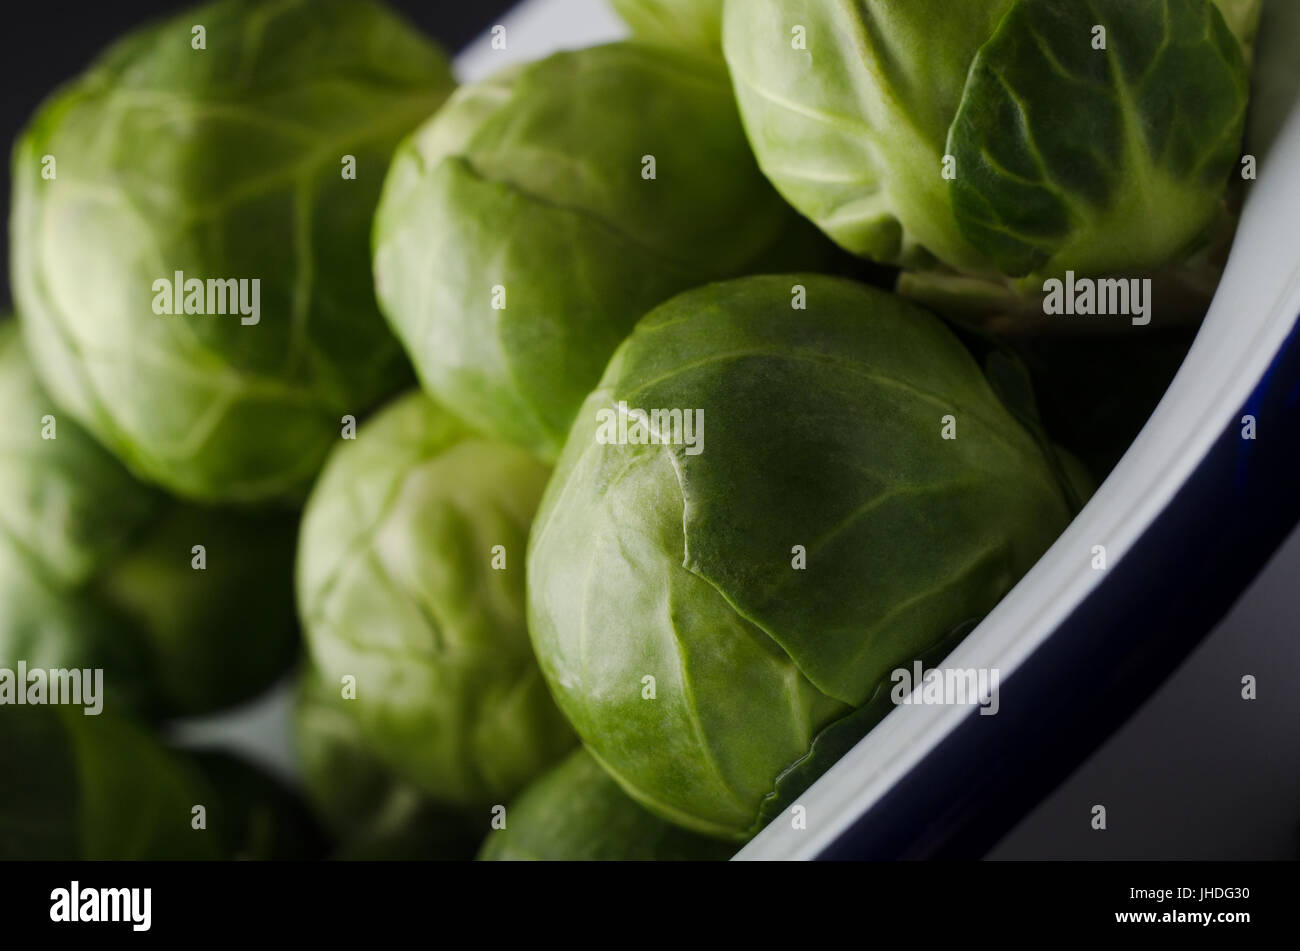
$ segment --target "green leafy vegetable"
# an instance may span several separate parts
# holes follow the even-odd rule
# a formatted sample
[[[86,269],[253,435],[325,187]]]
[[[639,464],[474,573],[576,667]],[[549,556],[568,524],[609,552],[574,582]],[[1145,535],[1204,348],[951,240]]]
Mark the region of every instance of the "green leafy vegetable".
[[[482,431],[529,448],[546,460],[554,459],[577,409],[620,341],[647,310],[674,294],[704,282],[772,267],[820,267],[832,257],[815,230],[797,218],[763,179],[745,141],[723,66],[713,59],[664,47],[616,44],[554,56],[462,90],[396,154],[377,215],[374,234],[376,287],[383,309],[411,355],[426,391]]]
[[[1072,511],[1044,448],[1005,409],[965,348],[938,320],[899,298],[836,278],[798,275],[738,280],[680,295],[647,316],[617,353],[578,416],[534,526],[529,555],[529,626],[543,670],[560,705],[589,749],[633,797],[665,818],[704,833],[743,839],[758,829],[760,809],[786,770],[806,756],[821,732],[867,704],[892,671],[946,644],[991,609],[1065,527]],[[675,409],[700,423],[694,446],[671,426],[628,427],[625,441],[611,441],[609,419]],[[807,311],[791,308],[803,288]]]
[[[453,85],[443,56],[399,18],[367,0],[221,0],[130,34],[40,109],[13,151],[12,283],[30,352],[52,396],[138,475],[182,495],[203,500],[252,500],[275,496],[301,497],[339,430],[342,415],[358,415],[401,385],[406,373],[402,352],[375,308],[369,272],[368,229],[390,154],[401,137],[433,111]]]
[[[299,604],[312,661],[335,692],[354,684],[355,698],[346,701],[372,751],[398,776],[441,805],[476,811],[501,803],[570,748],[574,739],[549,695],[531,653],[525,624],[524,561],[527,533],[549,472],[523,449],[483,439],[417,391],[396,401],[335,451],[309,501],[302,526],[298,567]]]

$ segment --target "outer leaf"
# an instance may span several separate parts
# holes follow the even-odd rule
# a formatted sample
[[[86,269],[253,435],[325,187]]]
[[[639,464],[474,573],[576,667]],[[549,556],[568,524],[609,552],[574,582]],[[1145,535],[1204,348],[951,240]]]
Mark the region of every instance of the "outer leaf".
[[[397,141],[436,107],[452,86],[445,59],[403,22],[370,1],[222,0],[137,32],[114,44],[86,74],[50,99],[34,118],[14,151],[13,284],[31,353],[54,398],[140,475],[185,496],[210,500],[299,497],[321,464],[343,414],[359,414],[401,383],[404,359],[373,305],[367,237],[385,166]],[[244,327],[238,317],[156,315],[153,282],[179,270],[191,279],[260,279],[261,323]],[[193,24],[206,26],[207,49],[191,49]],[[340,161],[347,154],[357,159],[356,179],[343,178]],[[56,178],[41,177],[47,154],[57,161]]]
[[[1049,544],[1070,516],[1055,480],[1031,436],[1008,414],[958,340],[929,315],[845,282],[813,282],[810,320],[790,325],[789,279],[772,278],[738,285],[732,295],[681,299],[645,320],[638,339],[611,364],[607,400],[650,406],[702,406],[714,420],[706,451],[695,455],[671,448],[686,504],[686,566],[709,581],[785,648],[818,688],[856,706],[910,645],[933,642],[963,619],[984,614]],[[787,552],[801,542],[820,566],[817,571],[791,572]],[[749,411],[769,392],[801,395],[768,403],[760,415]],[[673,321],[670,347],[645,343]],[[958,439],[941,438],[943,416],[956,417]],[[741,550],[763,553],[753,560],[735,557]]]
[[[889,683],[880,683],[866,702],[845,716],[830,723],[814,737],[805,756],[796,761],[777,778],[772,791],[761,804],[759,823],[764,825],[786,812],[812,783],[845,755],[879,723],[893,708]],[[917,657],[926,669],[937,663],[969,633],[974,629],[977,620],[969,620],[957,626],[949,635]]]
[[[1238,158],[1248,95],[1248,79],[1240,47],[1215,7],[1204,0],[1093,0],[1065,5],[1055,0],[1019,0],[977,56],[947,143],[959,171],[951,183],[952,200],[963,234],[1011,276],[1029,276],[1028,286],[1070,269],[1089,274],[1157,268],[1189,247],[1214,219],[1229,172]],[[1105,26],[1107,50],[1093,49],[1093,28]]]
[[[822,725],[847,713],[845,706],[817,691],[797,667],[759,628],[738,615],[718,590],[684,568],[683,498],[667,453],[637,453],[633,447],[595,447],[595,427],[589,422],[603,402],[583,407],[529,547],[529,625],[540,664],[562,709],[587,745],[633,798],[670,821],[709,835],[748,839],[760,801],[770,791],[773,778],[803,754]]]

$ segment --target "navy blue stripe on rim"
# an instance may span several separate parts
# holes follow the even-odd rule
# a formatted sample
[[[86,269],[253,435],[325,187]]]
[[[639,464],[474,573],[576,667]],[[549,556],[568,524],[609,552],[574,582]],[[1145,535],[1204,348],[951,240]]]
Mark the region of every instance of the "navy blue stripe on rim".
[[[1019,669],[1001,682],[999,714],[982,717],[975,711],[819,856],[819,860],[981,858],[1149,698],[1225,614],[1300,521],[1300,325],[1298,321],[1254,391],[1186,483],[1125,556]],[[1248,414],[1258,421],[1257,439],[1243,440],[1241,417]]]

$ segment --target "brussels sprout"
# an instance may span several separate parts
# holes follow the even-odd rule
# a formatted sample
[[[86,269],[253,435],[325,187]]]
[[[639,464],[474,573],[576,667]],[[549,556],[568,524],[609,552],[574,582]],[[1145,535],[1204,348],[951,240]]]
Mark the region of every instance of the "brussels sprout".
[[[357,0],[278,2],[226,0],[187,12],[119,40],[89,71],[42,106],[14,151],[13,284],[32,359],[55,399],[140,476],[196,500],[243,500],[302,495],[337,435],[341,415],[358,414],[403,384],[406,361],[375,307],[369,272],[368,229],[388,161],[398,140],[436,108],[451,87],[447,63],[436,49],[381,6]]]
[[[112,859],[219,859],[227,841],[217,829],[226,821],[218,795],[194,762],[165,748],[136,724],[107,712],[94,716],[84,715],[80,707],[58,706],[0,706],[0,836],[0,859]],[[204,806],[208,829],[194,829],[194,806]]]
[[[629,798],[584,748],[579,748],[567,760],[530,786],[506,812],[506,827],[489,833],[477,858],[487,861],[545,860],[550,861],[659,861],[726,860],[733,854],[735,846],[686,831],[656,817]]]
[[[299,547],[298,580],[299,604],[311,657],[326,683],[355,686],[355,698],[347,701],[366,742],[394,773],[443,806],[478,810],[503,802],[573,745],[573,736],[551,699],[530,650],[525,624],[524,559],[528,529],[550,472],[524,450],[481,438],[417,391],[397,401],[368,423],[355,441],[341,444],[329,461],[305,511]]]
[[[307,794],[318,815],[338,840],[332,857],[341,860],[406,860],[465,859],[472,855],[481,836],[477,826],[462,815],[436,805],[408,783],[401,780],[367,747],[359,723],[347,709],[340,692],[325,684],[315,669],[309,667],[300,678],[294,715],[296,748]]]
[[[438,114],[397,151],[374,223],[375,275],[380,304],[410,353],[427,392],[489,435],[526,446],[548,461],[556,456],[575,413],[618,344],[647,310],[673,294],[711,280],[764,270],[775,253],[787,266],[820,268],[829,255],[814,228],[799,220],[765,181],[751,158],[722,64],[691,52],[622,43],[558,55],[458,91]]]
[[[25,660],[29,668],[103,668],[105,689],[120,700],[159,715],[204,713],[247,698],[269,686],[292,662],[297,642],[292,597],[292,570],[296,525],[291,513],[231,513],[181,503],[135,481],[119,463],[49,399],[30,369],[13,321],[0,321],[0,411],[9,424],[0,431],[0,665]]]
[[[666,819],[707,834],[742,839],[887,710],[891,670],[941,653],[995,605],[1063,529],[1072,515],[1063,489],[1038,442],[1009,414],[961,343],[937,319],[900,298],[840,279],[801,275],[742,279],[685,293],[647,315],[615,355],[602,381],[580,411],[534,525],[529,552],[529,625],[543,672],[583,742],[631,796]]]
[[[646,40],[693,46],[705,50],[720,51],[723,0],[611,0],[611,4],[638,37]]]
[[[1041,297],[1045,278],[1079,275],[1151,271],[1170,265],[1207,241],[1224,209],[1224,193],[1239,156],[1249,85],[1243,49],[1222,16],[1248,40],[1258,19],[1259,0],[1095,0],[990,0],[839,3],[831,0],[747,0],[727,4],[723,42],[746,128],[764,171],[788,200],[844,247],[862,256],[934,274],[904,277],[899,288],[941,303],[972,295],[994,312],[1018,295]]]

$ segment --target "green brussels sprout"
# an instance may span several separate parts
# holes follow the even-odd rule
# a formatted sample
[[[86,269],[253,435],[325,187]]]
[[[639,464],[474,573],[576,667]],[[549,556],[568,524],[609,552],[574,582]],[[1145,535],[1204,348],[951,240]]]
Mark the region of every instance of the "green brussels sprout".
[[[746,0],[727,4],[723,43],[746,128],[763,170],[787,199],[843,247],[863,256],[923,273],[903,276],[899,289],[950,306],[969,296],[994,313],[1020,297],[1042,298],[1045,278],[1152,271],[1175,264],[1211,240],[1240,151],[1250,81],[1242,45],[1253,34],[1261,0],[1093,0],[984,0],[839,3],[831,0]]]
[[[389,158],[399,139],[433,111],[453,86],[445,58],[409,26],[377,4],[355,0],[263,3],[256,0],[222,0],[130,34],[108,50],[88,72],[52,97],[32,120],[13,153],[12,271],[15,297],[36,368],[56,400],[141,477],[189,498],[214,501],[303,496],[347,414],[357,415],[401,386],[409,371],[400,348],[377,311],[369,271],[368,230]]]
[[[629,798],[588,752],[580,747],[569,758],[529,787],[507,810],[505,828],[489,832],[477,858],[484,861],[688,861],[727,860],[735,851],[733,845],[692,833],[659,819]]]
[[[82,428],[51,401],[32,372],[13,321],[0,321],[0,411],[9,424],[0,431],[0,664],[11,667],[21,659],[31,668],[102,668],[107,693],[154,716],[204,713],[249,698],[267,687],[290,666],[297,650],[292,574],[296,521],[290,512],[250,513],[220,511],[180,502],[138,482]]]
[[[224,822],[221,801],[194,761],[165,748],[135,723],[107,712],[87,717],[79,707],[61,706],[0,706],[0,846],[0,860],[222,859],[225,840],[217,828]],[[194,806],[204,806],[209,828],[196,830]]]
[[[338,860],[411,860],[466,859],[473,855],[480,836],[478,828],[464,816],[436,805],[409,783],[402,780],[368,748],[357,719],[348,711],[340,692],[323,683],[318,671],[309,667],[299,679],[293,720],[296,751],[308,799],[337,842],[331,857]]]
[[[333,689],[356,688],[348,703],[367,745],[401,778],[441,805],[472,811],[502,803],[574,745],[574,738],[548,693],[530,649],[525,620],[524,563],[528,529],[550,472],[523,449],[483,439],[417,391],[391,404],[331,456],[308,503],[301,530],[297,585],[303,626],[313,663]]]
[[[462,89],[397,151],[374,222],[374,268],[379,303],[411,355],[426,391],[484,433],[528,447],[548,462],[556,456],[575,413],[618,344],[647,310],[674,294],[710,280],[767,270],[773,256],[792,266],[819,269],[829,258],[825,240],[794,214],[762,177],[748,148],[722,62],[683,50],[619,43],[555,56]]]
[[[638,37],[644,40],[691,46],[720,53],[722,25],[723,0],[611,0],[612,6]]]
[[[968,351],[934,316],[900,298],[837,278],[799,275],[748,278],[687,292],[651,312],[620,348],[578,416],[534,525],[529,552],[529,627],[543,672],[583,743],[632,797],[668,820],[703,833],[743,840],[889,709],[889,675],[916,660],[937,659],[997,603],[1065,527],[1073,513],[1049,455],[1000,401]]]

